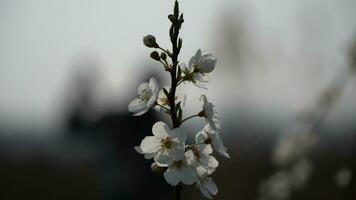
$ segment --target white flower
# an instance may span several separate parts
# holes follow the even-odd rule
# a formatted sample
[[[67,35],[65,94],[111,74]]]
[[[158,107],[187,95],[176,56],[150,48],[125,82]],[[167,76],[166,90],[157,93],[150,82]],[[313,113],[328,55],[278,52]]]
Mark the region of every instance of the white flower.
[[[198,180],[198,175],[196,170],[193,164],[193,162],[189,157],[185,157],[185,159],[180,161],[176,161],[170,164],[164,174],[165,179],[170,185],[175,186],[180,182],[181,182],[187,185],[191,185],[192,184]]]
[[[206,197],[206,198],[213,199],[213,197],[212,196],[217,194],[218,193],[218,189],[215,183],[212,179],[213,178],[203,175],[205,176],[200,176],[198,181],[197,182],[197,186],[199,187],[202,194],[202,195]]]
[[[204,116],[207,122],[210,126],[211,128],[217,130],[215,129],[220,129],[220,122],[217,113],[215,109],[215,107],[212,103],[208,101],[206,96],[204,95],[202,95],[200,99],[204,100],[203,101],[203,108]]]
[[[164,108],[169,109],[170,109],[170,105],[167,97],[163,90],[164,89],[161,89],[158,94],[157,103],[161,105],[162,106],[157,105],[154,108],[157,112],[164,111],[166,110],[160,106],[166,107]],[[181,106],[184,106],[185,104],[186,99],[186,95],[182,94],[182,92],[179,88],[181,87],[178,87],[176,91],[175,103],[177,104],[180,102],[181,102]],[[168,91],[170,90],[170,87],[168,86],[163,87]]]
[[[138,153],[143,154],[144,154],[145,159],[150,159],[154,157],[156,155],[153,153],[147,153],[145,154],[142,150],[140,146],[135,146],[134,148]]]
[[[194,56],[190,59],[189,63],[189,67],[192,68],[196,69],[196,71],[197,71],[204,74],[205,73],[209,73],[213,71],[215,67],[217,60],[217,58],[212,54],[211,53],[205,54],[202,55],[202,51],[199,49]]]
[[[185,63],[180,63],[179,65],[181,69],[184,74],[184,80],[190,81],[191,82],[198,87],[205,89],[207,89],[207,87],[203,84],[209,82],[209,80],[206,75],[203,74],[199,72],[196,72],[194,66],[189,66],[189,69]]]
[[[133,115],[135,116],[139,116],[145,114],[155,103],[156,102],[159,89],[158,83],[156,79],[155,78],[151,78],[149,82],[141,83],[139,87],[138,88],[138,96],[140,96],[129,103],[128,107],[129,111],[136,114]]]
[[[184,159],[185,147],[185,141],[187,136],[185,132],[178,128],[171,130],[167,124],[163,122],[158,122],[153,125],[152,130],[154,136],[148,136],[143,139],[141,143],[139,151],[146,155],[145,157],[152,158],[153,156],[158,165],[163,166],[169,165],[175,161],[179,161]]]
[[[351,181],[352,177],[352,173],[351,169],[347,168],[343,168],[341,169],[337,172],[335,177],[335,181],[339,187],[345,187],[349,185]]]
[[[212,129],[209,124],[206,124],[202,131],[198,132],[196,136],[196,139],[197,143],[204,143],[202,142],[211,143],[212,145],[212,146],[218,153],[227,158],[230,158],[229,154],[225,151],[227,151],[227,149],[224,145],[223,142],[220,137],[220,129]]]
[[[213,151],[213,150],[210,144],[200,143],[197,142],[197,144],[193,145],[190,150],[189,149],[186,153],[187,157],[189,157],[193,160],[197,170],[198,174],[205,174],[209,175],[213,173],[215,171],[219,164],[217,160],[211,155]]]

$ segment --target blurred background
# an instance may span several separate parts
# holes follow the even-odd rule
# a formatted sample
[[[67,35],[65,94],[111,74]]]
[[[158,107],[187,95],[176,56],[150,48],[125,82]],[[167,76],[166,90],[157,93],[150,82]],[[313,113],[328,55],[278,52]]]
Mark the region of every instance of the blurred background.
[[[139,199],[145,198],[172,199],[174,191],[163,179],[150,171],[150,162],[134,151],[134,147],[146,136],[151,134],[151,126],[164,115],[153,111],[141,117],[134,117],[127,111],[127,105],[136,95],[137,86],[152,76],[157,77],[161,85],[169,84],[169,78],[158,63],[149,58],[150,50],[142,45],[142,36],[149,34],[155,35],[160,45],[170,49],[168,16],[173,6],[173,1],[161,0],[148,1],[98,0],[34,0],[30,1],[12,0],[0,0],[0,199]],[[201,90],[192,85],[186,85],[187,101],[184,114],[188,116],[201,110],[200,95],[205,94],[216,106],[222,122],[222,135],[232,159],[218,158],[220,165],[213,177],[219,188],[216,199],[271,200],[304,199],[343,200],[356,199],[355,177],[356,163],[356,84],[355,80],[356,52],[351,50],[356,41],[356,1],[352,0],[218,0],[191,1],[181,0],[180,5],[185,17],[182,31],[183,47],[180,60],[186,63],[199,47],[216,55],[218,59],[217,67],[210,77],[209,90]],[[183,199],[204,199],[196,187],[183,187]],[[194,133],[202,128],[203,123],[197,119],[188,122],[184,127]]]

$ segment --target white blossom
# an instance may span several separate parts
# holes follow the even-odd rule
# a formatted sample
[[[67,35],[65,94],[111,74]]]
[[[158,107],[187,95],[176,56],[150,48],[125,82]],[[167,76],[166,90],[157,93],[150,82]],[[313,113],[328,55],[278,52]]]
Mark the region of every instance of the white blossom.
[[[211,144],[199,143],[197,141],[197,144],[192,145],[190,149],[186,153],[186,155],[192,159],[195,166],[197,170],[198,174],[205,174],[209,175],[213,173],[215,171],[219,164],[217,160],[211,155],[213,151]]]
[[[164,89],[161,89],[158,94],[157,102],[159,105],[157,105],[153,108],[157,111],[160,112],[166,110],[163,108],[169,109],[170,107],[170,105],[167,97],[163,90]],[[182,91],[178,88],[177,87],[175,99],[175,104],[177,104],[180,102],[181,102],[181,106],[184,106],[185,104],[186,99],[186,95],[182,93]],[[168,91],[170,90],[170,87],[168,86],[163,87]],[[164,108],[160,107],[163,106]],[[162,106],[159,106],[160,104]]]
[[[217,59],[214,55],[210,53],[206,54],[202,54],[202,52],[199,48],[194,56],[190,59],[189,63],[189,67],[192,68],[196,69],[196,71],[204,74],[205,73],[209,73],[213,71],[215,67],[217,60]]]
[[[216,130],[219,129],[220,129],[220,122],[217,113],[215,109],[215,107],[212,103],[208,101],[206,96],[204,95],[202,95],[200,99],[204,100],[203,101],[203,108],[204,116],[207,122],[210,126],[211,128]]]
[[[348,168],[343,168],[341,169],[336,173],[335,177],[335,181],[339,187],[345,187],[349,185],[351,181],[352,177],[352,171]]]
[[[159,88],[158,83],[156,79],[152,77],[149,82],[141,83],[138,88],[138,98],[137,98],[130,102],[128,106],[129,111],[135,114],[133,115],[135,116],[139,116],[145,114],[155,103],[157,99]]]
[[[227,149],[224,145],[222,140],[220,136],[220,129],[212,129],[209,124],[206,124],[203,129],[203,130],[197,133],[196,138],[197,143],[202,143],[204,142],[211,143],[213,148],[220,154],[225,157],[228,158],[230,158],[229,154],[227,153]]]
[[[206,198],[213,199],[213,197],[212,196],[217,194],[218,193],[218,189],[215,183],[212,179],[213,178],[204,175],[202,176],[200,176],[198,181],[197,182],[197,186],[199,187],[202,194],[202,195],[206,197]]]
[[[190,185],[194,183],[198,180],[198,175],[196,170],[193,164],[193,162],[187,155],[184,160],[176,161],[170,164],[164,174],[165,179],[170,185],[174,186],[178,185],[179,181],[187,185]]]
[[[309,129],[302,126],[294,126],[287,131],[283,133],[279,139],[275,148],[272,154],[272,161],[276,164],[281,166],[290,164],[304,157],[309,153],[316,143],[318,139],[317,135],[310,131]]]
[[[169,165],[175,161],[179,161],[184,159],[185,155],[184,156],[185,150],[185,141],[187,136],[185,132],[178,128],[171,130],[167,124],[163,122],[158,122],[153,125],[152,130],[154,136],[148,136],[143,139],[141,143],[140,148],[141,152],[146,155],[146,157],[150,158],[154,157],[154,159],[157,163],[157,164],[161,166],[165,166]]]
[[[195,71],[195,70],[194,66],[189,66],[189,69],[185,63],[180,63],[179,65],[181,69],[184,74],[184,79],[191,82],[195,85],[200,88],[207,89],[207,88],[204,83],[210,82],[209,81],[208,77],[204,74]]]

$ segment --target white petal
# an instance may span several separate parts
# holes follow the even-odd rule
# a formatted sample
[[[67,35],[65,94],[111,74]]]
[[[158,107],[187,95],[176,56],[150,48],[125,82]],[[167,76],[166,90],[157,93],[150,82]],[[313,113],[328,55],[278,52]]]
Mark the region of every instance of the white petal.
[[[199,63],[201,56],[201,49],[198,49],[194,56],[189,60],[189,65],[190,67],[194,65],[195,64]]]
[[[206,176],[208,174],[208,170],[204,167],[201,165],[197,165],[196,169],[197,171],[197,173],[199,177],[202,176]]]
[[[158,121],[160,122],[156,122],[153,126],[152,129],[153,135],[161,139],[163,139],[167,138],[170,134],[170,130],[169,126],[165,123],[161,121]]]
[[[199,67],[199,71],[203,73],[209,73],[213,71],[215,67],[217,61],[216,57],[211,54],[207,54],[202,56],[201,55],[201,59],[198,65]]]
[[[174,160],[179,161],[184,159],[185,157],[185,148],[183,143],[180,143],[174,142],[171,150],[171,154]]]
[[[181,181],[185,184],[190,185],[197,181],[198,180],[198,176],[196,171],[193,167],[187,166],[189,167],[183,167],[180,171]]]
[[[149,87],[153,94],[156,93],[158,93],[158,87],[159,89],[158,81],[153,77],[152,77],[149,82]]]
[[[141,83],[138,88],[138,95],[142,95],[144,90],[149,91],[150,91],[149,84],[146,82],[142,83]]]
[[[204,184],[207,189],[208,190],[210,194],[215,195],[218,193],[218,189],[215,183],[212,179],[213,178],[208,178],[208,180],[204,183],[206,184]]]
[[[160,106],[156,105],[155,107],[154,105],[154,110],[158,112],[164,111],[162,110],[164,109]]]
[[[137,98],[135,99],[129,103],[128,108],[129,111],[133,113],[138,113],[143,111],[146,110],[146,102],[141,101],[139,98]]]
[[[193,77],[193,79],[200,82],[207,83],[210,81],[207,75],[204,75],[200,73],[195,73]]]
[[[133,114],[133,116],[140,116],[146,113],[149,109],[150,108],[147,108],[145,109],[140,112]]]
[[[150,159],[154,157],[155,153],[147,153],[145,154],[142,150],[140,146],[135,146],[134,148],[138,153],[143,154],[144,154],[145,159]]]
[[[164,176],[165,179],[170,185],[174,186],[179,185],[177,184],[181,181],[180,180],[179,174],[176,168],[170,168],[170,167],[165,171]]]
[[[213,199],[213,198],[209,192],[205,187],[200,187],[200,190],[203,196],[209,199]]]
[[[144,154],[140,146],[135,146],[134,148],[138,153],[143,154]]]
[[[172,155],[165,149],[160,149],[156,154],[154,158],[154,160],[158,163],[162,165],[170,165],[173,161]]]
[[[154,96],[151,96],[147,103],[147,107],[150,108],[154,105],[157,99],[157,95],[152,95]]]
[[[185,152],[185,156],[187,164],[190,165],[196,165],[196,160],[194,154],[192,150],[189,150]]]
[[[175,128],[177,129],[172,129],[174,130],[170,131],[170,134],[169,132],[170,136],[177,138],[178,138],[178,139],[181,143],[185,143],[185,142],[187,138],[187,134],[184,130],[180,128]]]
[[[179,65],[183,73],[188,74],[190,73],[190,71],[185,63],[180,63]]]
[[[210,144],[200,144],[198,145],[199,149],[199,150],[201,154],[205,154],[207,155],[212,153],[213,151],[213,150]]]
[[[194,85],[202,89],[207,89],[205,90],[209,89],[203,84],[199,82],[196,81],[192,83],[194,84]]]
[[[161,140],[158,138],[154,136],[146,136],[142,141],[140,146],[143,153],[153,153],[157,151],[161,148]]]
[[[214,172],[216,168],[217,168],[219,164],[218,162],[213,156],[207,155],[202,154],[201,156],[200,163],[202,166],[203,167],[206,169],[206,173],[209,175]]]
[[[223,142],[220,137],[218,133],[217,133],[210,135],[210,136],[212,140],[212,144],[214,148],[218,153],[227,158],[230,158],[229,154],[226,152],[227,148],[223,145]]]
[[[195,139],[196,143],[202,143],[208,138],[209,138],[206,132],[204,131],[200,131],[196,134]]]

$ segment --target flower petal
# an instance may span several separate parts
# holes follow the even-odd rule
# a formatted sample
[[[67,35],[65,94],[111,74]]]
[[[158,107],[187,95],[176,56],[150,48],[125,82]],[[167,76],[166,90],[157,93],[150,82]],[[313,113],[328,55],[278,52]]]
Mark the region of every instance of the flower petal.
[[[137,93],[138,91],[138,95],[143,95],[144,93],[143,92],[144,90],[149,91],[150,91],[149,84],[146,82],[142,83],[141,83],[138,88]]]
[[[139,113],[145,110],[146,110],[146,103],[142,101],[138,98],[135,99],[129,103],[128,108],[129,111],[133,113]]]
[[[174,141],[173,146],[171,150],[171,154],[174,160],[177,161],[183,160],[185,157],[185,149],[184,144],[179,142],[180,143],[175,142]]]
[[[165,180],[171,185],[174,186],[178,185],[178,184],[180,180],[179,174],[176,168],[169,168],[165,171],[164,176]]]
[[[152,77],[149,82],[149,87],[153,94],[154,93],[158,93],[158,91],[159,85],[157,80],[153,77]]]
[[[199,82],[208,83],[210,81],[207,75],[205,75],[201,73],[195,73],[193,79]]]
[[[150,108],[147,108],[145,109],[140,112],[133,114],[133,116],[140,116],[146,113],[149,109]]]
[[[161,146],[161,142],[160,139],[154,136],[146,136],[142,141],[140,146],[143,153],[153,153],[159,150]]]
[[[199,183],[200,189],[202,194],[206,197],[210,199],[212,199],[212,195],[216,195],[218,193],[218,189],[216,185],[210,177],[205,177],[203,181]]]
[[[203,143],[206,139],[210,138],[209,137],[205,131],[200,131],[196,134],[195,139],[196,143]]]
[[[210,135],[210,136],[212,140],[212,145],[217,152],[223,156],[227,158],[230,158],[229,154],[226,152],[227,148],[223,145],[223,142],[220,137],[218,133],[217,132],[215,133]]]
[[[178,139],[181,143],[185,143],[185,142],[187,138],[187,134],[183,129],[179,128],[176,128],[172,130],[169,133],[169,135]]]
[[[156,154],[154,158],[155,161],[161,165],[170,165],[173,161],[172,154],[171,156],[170,152],[165,149],[160,149]]]
[[[213,178],[208,178],[208,180],[204,183],[206,184],[204,184],[207,189],[208,190],[210,194],[215,195],[218,193],[218,189],[215,183],[212,179]]]
[[[171,132],[169,126],[165,123],[161,121],[160,121],[158,122],[157,122],[153,125],[152,129],[153,135],[157,137],[157,138],[164,139],[168,137],[169,135],[170,137]]]
[[[195,64],[199,63],[199,61],[201,57],[201,49],[198,49],[195,54],[189,61],[189,67],[193,66]]]
[[[198,147],[201,154],[205,154],[207,155],[212,153],[213,151],[213,150],[210,144],[199,144]]]
[[[155,154],[153,153],[147,153],[145,154],[142,150],[140,146],[135,146],[134,148],[138,153],[143,154],[144,154],[145,159],[149,159],[153,158]]]
[[[197,181],[198,180],[198,176],[196,171],[195,168],[194,168],[190,166],[186,166],[188,167],[183,167],[180,171],[181,181],[185,184],[190,185]]]
[[[202,56],[201,57],[199,64],[198,63],[199,71],[202,73],[209,73],[213,71],[215,67],[217,60],[215,56],[213,54],[209,53]]]

